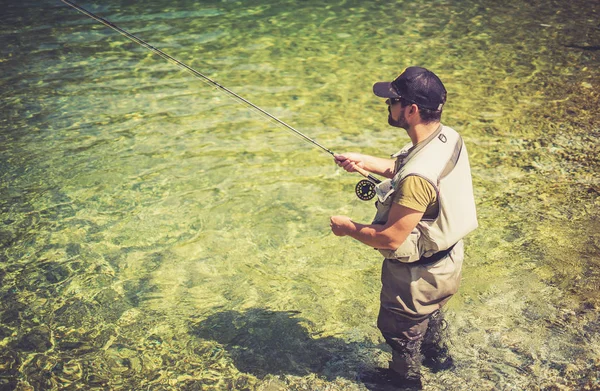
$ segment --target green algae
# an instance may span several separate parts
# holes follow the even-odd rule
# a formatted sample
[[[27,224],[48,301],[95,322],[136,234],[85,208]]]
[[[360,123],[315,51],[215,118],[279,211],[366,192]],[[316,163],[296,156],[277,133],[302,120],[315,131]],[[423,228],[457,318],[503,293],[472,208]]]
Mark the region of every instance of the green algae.
[[[363,222],[372,218],[372,205],[354,199],[356,177],[337,170],[330,157],[115,33],[60,5],[45,1],[44,7],[21,4],[7,8],[1,53],[0,176],[0,389],[298,390],[365,390],[356,375],[366,368],[385,364],[391,355],[375,328],[380,262],[376,252],[328,232],[328,216],[343,213]],[[467,254],[461,291],[448,305],[453,351],[459,365],[454,372],[424,374],[427,388],[492,390],[595,389],[600,381],[599,297],[598,138],[600,134],[598,52],[580,48],[598,45],[597,6],[591,2],[428,3],[292,2],[265,3],[224,1],[207,4],[146,3],[89,5],[92,9],[203,72],[337,152],[353,150],[385,156],[403,145],[408,137],[385,124],[386,106],[370,94],[372,82],[393,78],[407,65],[423,65],[439,73],[450,94],[443,121],[462,133],[470,152],[481,227],[467,238]]]

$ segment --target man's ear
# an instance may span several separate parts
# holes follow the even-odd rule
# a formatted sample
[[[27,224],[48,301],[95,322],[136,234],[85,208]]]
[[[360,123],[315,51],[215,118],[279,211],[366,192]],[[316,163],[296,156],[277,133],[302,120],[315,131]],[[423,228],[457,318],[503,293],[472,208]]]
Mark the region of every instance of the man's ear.
[[[410,114],[412,115],[419,112],[419,109],[417,105],[415,104],[411,104],[410,110],[409,113]]]

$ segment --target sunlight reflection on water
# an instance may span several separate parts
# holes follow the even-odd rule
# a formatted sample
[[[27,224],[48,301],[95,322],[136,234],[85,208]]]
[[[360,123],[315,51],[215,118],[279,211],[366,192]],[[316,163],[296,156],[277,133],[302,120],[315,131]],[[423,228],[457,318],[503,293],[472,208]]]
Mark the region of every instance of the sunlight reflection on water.
[[[45,1],[45,8],[25,2],[8,7],[3,26],[2,73],[0,237],[0,389],[60,389],[77,386],[118,389],[366,389],[355,377],[364,368],[386,364],[390,355],[374,325],[378,306],[380,259],[375,251],[329,234],[328,217],[343,212],[362,222],[372,218],[372,205],[354,199],[353,188],[358,177],[338,171],[331,157],[115,33],[62,5]],[[381,156],[395,152],[408,138],[386,125],[386,107],[370,93],[372,82],[396,76],[407,65],[421,64],[438,72],[450,91],[444,122],[460,131],[467,143],[472,162],[481,228],[467,238],[467,259],[461,291],[447,306],[457,370],[438,374],[424,372],[430,389],[592,389],[599,386],[600,351],[598,305],[600,230],[598,224],[598,99],[598,52],[567,47],[572,44],[593,46],[598,36],[591,2],[551,3],[399,3],[392,13],[389,4],[331,3],[245,3],[177,4],[155,1],[141,5],[109,2],[88,7],[189,64],[337,152],[356,150]]]

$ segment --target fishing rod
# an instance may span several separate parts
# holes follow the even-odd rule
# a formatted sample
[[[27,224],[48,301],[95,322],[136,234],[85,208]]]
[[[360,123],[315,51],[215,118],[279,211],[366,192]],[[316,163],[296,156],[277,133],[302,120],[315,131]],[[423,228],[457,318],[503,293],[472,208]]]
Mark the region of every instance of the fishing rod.
[[[142,46],[182,69],[190,73],[195,77],[217,88],[235,98],[237,101],[247,105],[268,118],[283,126],[324,151],[335,157],[335,153],[322,145],[315,140],[307,136],[285,122],[276,117],[205,75],[191,67],[141,39],[109,21],[91,12],[68,0],[60,0],[64,3],[93,19],[118,32],[129,39]],[[354,169],[367,179],[359,182],[356,186],[355,191],[358,197],[363,200],[367,200],[372,199],[375,195],[375,184],[382,182],[365,170],[355,165]]]

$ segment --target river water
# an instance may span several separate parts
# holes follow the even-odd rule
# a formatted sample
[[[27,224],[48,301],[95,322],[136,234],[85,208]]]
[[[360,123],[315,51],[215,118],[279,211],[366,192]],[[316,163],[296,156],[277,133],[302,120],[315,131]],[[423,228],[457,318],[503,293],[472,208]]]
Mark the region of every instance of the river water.
[[[356,377],[361,371],[386,364],[391,354],[376,329],[381,258],[374,250],[329,232],[329,216],[342,213],[364,222],[373,217],[373,204],[356,199],[353,186],[361,177],[339,170],[331,156],[122,36],[58,1],[8,1],[0,18],[0,152],[0,390],[100,389],[123,390],[367,390]],[[470,153],[480,226],[468,239],[462,287],[446,308],[456,370],[423,374],[426,390],[591,390],[600,388],[600,182],[598,174],[600,159],[600,4],[595,1],[372,1],[127,1],[107,0],[80,4],[195,68],[337,152],[354,151],[387,157],[409,141],[404,131],[387,126],[387,106],[370,92],[373,82],[393,79],[405,66],[429,67],[441,77],[450,93],[442,121],[462,133]]]

